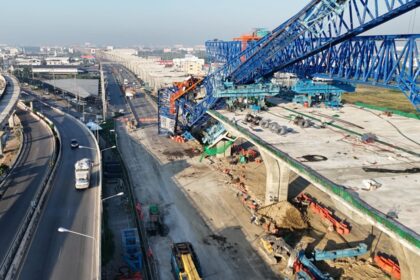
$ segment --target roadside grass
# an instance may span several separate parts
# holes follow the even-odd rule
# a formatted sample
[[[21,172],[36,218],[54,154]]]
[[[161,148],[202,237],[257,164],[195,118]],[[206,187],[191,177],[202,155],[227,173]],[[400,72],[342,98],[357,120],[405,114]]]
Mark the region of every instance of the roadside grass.
[[[356,102],[361,102],[366,104],[375,106],[384,107],[388,109],[397,110],[410,113],[418,113],[416,110],[401,91],[385,89],[376,87],[364,86],[358,86],[355,93],[345,93],[342,97],[343,103],[349,103],[353,104]]]

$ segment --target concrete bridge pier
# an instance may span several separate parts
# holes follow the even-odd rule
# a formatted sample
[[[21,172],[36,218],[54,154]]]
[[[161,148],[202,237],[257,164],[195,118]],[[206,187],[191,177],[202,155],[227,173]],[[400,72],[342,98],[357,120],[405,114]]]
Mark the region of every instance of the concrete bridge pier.
[[[287,201],[288,195],[288,191],[290,178],[293,173],[287,165],[287,164],[280,160],[275,158],[268,154],[260,150],[260,153],[265,165],[266,169],[266,185],[265,202],[265,206],[279,201]]]
[[[17,111],[13,111],[13,112],[10,116],[8,120],[8,123],[10,128],[14,128],[17,124],[18,121],[15,113]]]

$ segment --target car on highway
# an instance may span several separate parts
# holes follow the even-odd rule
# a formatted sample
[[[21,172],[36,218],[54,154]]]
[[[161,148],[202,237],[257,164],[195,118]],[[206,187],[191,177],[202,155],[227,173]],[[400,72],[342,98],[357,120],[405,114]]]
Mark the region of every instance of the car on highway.
[[[70,145],[71,149],[75,149],[79,147],[79,143],[78,143],[77,139],[72,139],[70,143]]]

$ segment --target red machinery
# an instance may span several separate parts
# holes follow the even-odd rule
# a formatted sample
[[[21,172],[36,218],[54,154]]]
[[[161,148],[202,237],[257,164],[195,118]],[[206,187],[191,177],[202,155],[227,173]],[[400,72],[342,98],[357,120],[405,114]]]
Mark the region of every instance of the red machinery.
[[[257,31],[256,31],[251,34],[246,34],[239,36],[241,37],[233,38],[234,41],[241,41],[241,49],[242,51],[246,50],[247,46],[248,46],[248,42],[252,41],[256,41],[260,40],[262,36],[259,35]],[[242,62],[246,60],[246,57],[242,55],[241,60]]]
[[[400,268],[398,264],[391,259],[389,258],[383,257],[385,256],[376,255],[374,258],[375,263],[384,271],[393,277],[397,279],[401,279],[401,277]]]
[[[293,267],[294,273],[298,274],[299,272],[303,271],[310,279],[315,280],[317,279],[312,275],[312,274],[300,261],[296,260],[293,264]]]
[[[175,114],[175,101],[182,96],[187,93],[195,89],[203,80],[204,79],[193,77],[195,76],[192,76],[186,80],[182,82],[176,82],[175,81],[174,86],[178,88],[177,92],[174,94],[170,96],[170,112],[171,114]]]
[[[342,221],[334,215],[334,213],[326,207],[317,202],[310,196],[307,194],[303,193],[299,195],[297,199],[301,202],[305,202],[309,204],[309,208],[313,211],[332,224],[333,227],[336,232],[343,235],[351,233],[350,232],[350,227],[346,222]]]

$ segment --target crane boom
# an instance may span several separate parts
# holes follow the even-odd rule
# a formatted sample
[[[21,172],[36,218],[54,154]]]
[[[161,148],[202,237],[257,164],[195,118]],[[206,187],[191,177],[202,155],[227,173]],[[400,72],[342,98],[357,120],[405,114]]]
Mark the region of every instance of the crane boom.
[[[236,85],[253,83],[262,78],[266,78],[278,71],[282,71],[311,58],[335,46],[350,40],[360,34],[414,9],[420,6],[420,0],[376,0],[372,1],[362,0],[313,0],[294,16],[258,41],[235,55],[230,54],[228,59],[224,66],[209,74],[201,83],[200,88],[204,87],[206,92],[205,97],[198,102],[187,98],[188,93],[180,96],[177,102],[182,109],[182,116],[181,121],[185,127],[191,127],[201,121],[206,111],[224,103],[221,99],[214,96],[214,92],[228,79]],[[405,88],[406,94],[414,101],[417,96],[412,94],[413,86],[417,87],[417,81],[411,79],[411,83]],[[176,90],[169,88],[162,90],[162,100],[166,100],[166,96],[171,96]],[[159,104],[162,106],[161,112],[167,112],[164,106],[169,106],[169,102],[163,101]],[[170,116],[162,116],[162,118],[174,119],[178,117]],[[418,73],[411,76],[418,78]],[[411,88],[407,94],[407,88]]]

